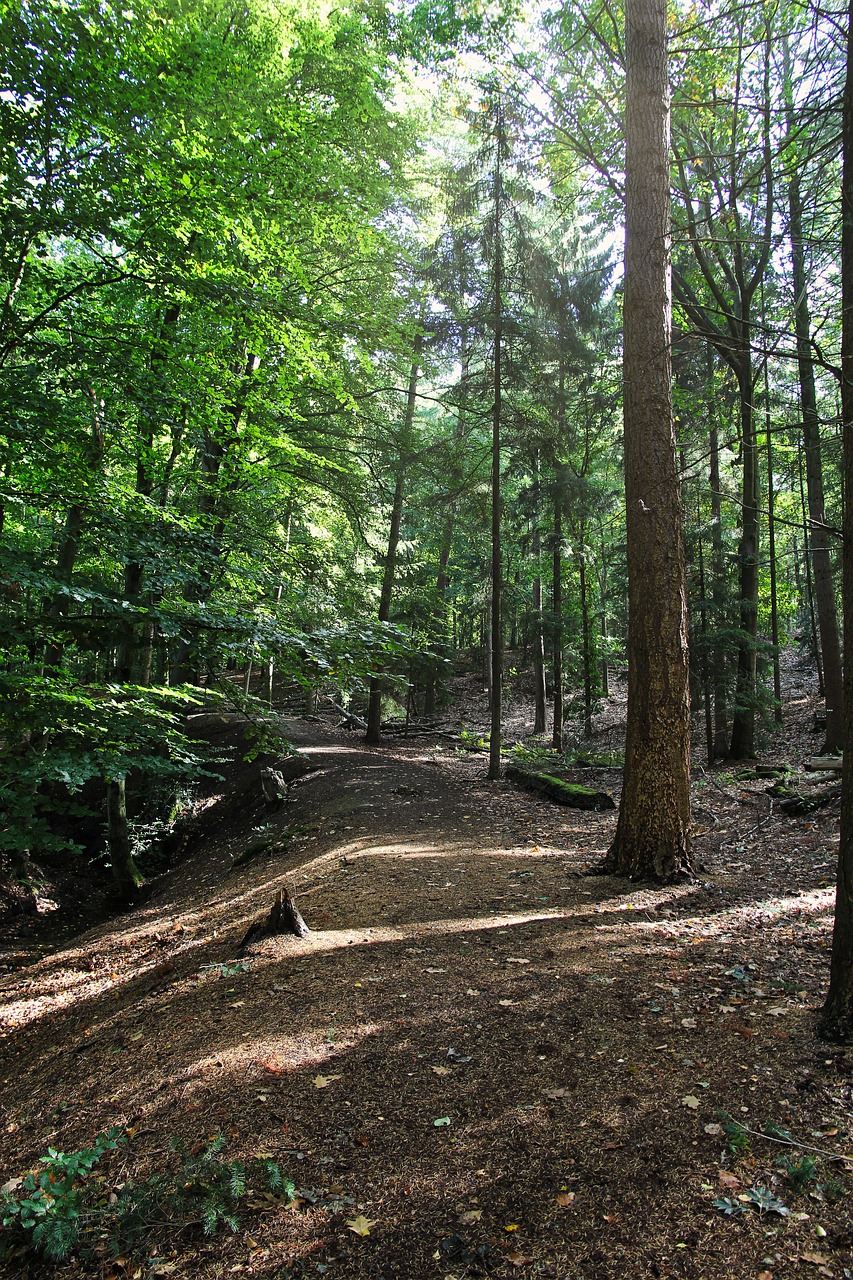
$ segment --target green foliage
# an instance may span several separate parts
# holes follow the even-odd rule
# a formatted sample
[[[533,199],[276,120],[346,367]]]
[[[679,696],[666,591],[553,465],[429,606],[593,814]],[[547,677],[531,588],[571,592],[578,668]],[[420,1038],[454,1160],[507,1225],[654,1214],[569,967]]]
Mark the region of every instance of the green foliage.
[[[99,1136],[91,1148],[68,1154],[50,1148],[37,1170],[27,1173],[0,1197],[0,1222],[12,1241],[16,1239],[53,1262],[64,1262],[76,1248],[87,1249],[106,1240],[114,1256],[144,1250],[159,1232],[200,1227],[207,1236],[223,1227],[237,1231],[240,1206],[250,1190],[266,1190],[288,1202],[294,1198],[295,1188],[272,1157],[259,1157],[247,1163],[223,1158],[224,1139],[220,1133],[191,1151],[180,1139],[170,1144],[177,1161],[172,1168],[162,1168],[137,1183],[128,1178],[110,1195],[100,1179],[89,1177],[104,1155],[127,1143],[126,1132],[116,1127]]]
[[[47,1155],[41,1158],[39,1168],[24,1175],[16,1187],[0,1196],[0,1223],[6,1231],[23,1236],[36,1252],[40,1252],[51,1261],[59,1262],[67,1258],[78,1242],[90,1201],[88,1177],[105,1154],[115,1150],[127,1140],[124,1130],[114,1127],[97,1137],[92,1147],[68,1154],[49,1147]]]
[[[801,1156],[793,1153],[784,1156],[780,1159],[779,1163],[794,1190],[800,1192],[806,1189],[817,1180],[818,1164],[814,1157],[806,1154]]]
[[[718,1112],[719,1117],[729,1150],[734,1154],[747,1154],[750,1150],[750,1134],[748,1128],[735,1120],[726,1112]]]

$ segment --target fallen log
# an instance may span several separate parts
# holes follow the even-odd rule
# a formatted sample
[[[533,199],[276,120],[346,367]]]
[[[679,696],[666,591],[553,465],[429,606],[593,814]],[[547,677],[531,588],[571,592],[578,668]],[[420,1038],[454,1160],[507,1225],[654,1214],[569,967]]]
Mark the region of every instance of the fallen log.
[[[841,783],[837,782],[822,791],[817,791],[807,796],[797,794],[781,801],[778,808],[788,816],[804,816],[830,803],[841,795]]]
[[[268,937],[284,934],[290,934],[299,938],[307,937],[310,931],[297,907],[294,899],[286,885],[283,890],[279,890],[267,916],[251,925],[238,947],[237,952],[238,957],[244,956],[252,945]]]
[[[839,772],[843,771],[843,756],[816,756],[805,761],[805,768],[812,771],[816,771],[831,770]]]
[[[367,726],[366,721],[354,714],[347,711],[326,694],[326,699],[330,704],[342,717],[345,725],[349,729],[359,729],[366,732]]]
[[[615,809],[615,803],[609,794],[595,789],[576,784],[546,774],[531,772],[510,764],[505,771],[507,779],[515,782],[529,790],[543,794],[556,803],[569,807],[599,811]]]

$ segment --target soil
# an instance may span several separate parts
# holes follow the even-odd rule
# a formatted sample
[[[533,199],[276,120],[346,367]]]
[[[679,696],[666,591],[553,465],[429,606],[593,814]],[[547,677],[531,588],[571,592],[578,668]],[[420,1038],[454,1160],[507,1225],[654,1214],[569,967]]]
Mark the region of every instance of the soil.
[[[211,734],[236,754],[222,781],[200,795],[181,862],[157,881],[145,903],[59,945],[34,933],[0,954],[0,1181],[21,1176],[50,1147],[73,1152],[111,1125],[126,1127],[130,1138],[105,1164],[110,1186],[142,1181],[173,1163],[172,1138],[198,1153],[216,1132],[224,1137],[223,1158],[272,1157],[297,1187],[296,1201],[269,1193],[245,1197],[238,1230],[205,1237],[196,1224],[153,1228],[141,1250],[113,1260],[107,1246],[53,1265],[18,1250],[4,1264],[9,1277],[328,1277],[332,1280],[437,1280],[480,1275],[602,1280],[657,1277],[715,1280],[853,1275],[853,1069],[848,1051],[819,1041],[815,1021],[826,988],[839,802],[802,817],[784,816],[766,778],[736,779],[733,765],[695,769],[695,840],[701,879],[665,889],[587,873],[609,847],[617,813],[568,810],[507,782],[486,782],[486,755],[459,745],[462,721],[469,746],[487,723],[479,683],[461,680],[446,733],[396,733],[376,750],[327,719],[289,719],[284,731],[318,768],[293,784],[279,807],[262,799],[258,766],[237,759],[238,730],[222,724]],[[785,727],[771,738],[763,763],[789,762],[804,786],[803,762],[821,747],[811,728],[816,704],[810,678],[791,667],[786,673]],[[268,937],[235,964],[240,939],[289,886],[311,931],[307,938]],[[618,688],[597,716],[595,752],[618,749],[625,714],[624,691]],[[618,768],[574,769],[569,779],[619,796]],[[507,718],[510,737],[523,735],[530,707],[520,697]]]

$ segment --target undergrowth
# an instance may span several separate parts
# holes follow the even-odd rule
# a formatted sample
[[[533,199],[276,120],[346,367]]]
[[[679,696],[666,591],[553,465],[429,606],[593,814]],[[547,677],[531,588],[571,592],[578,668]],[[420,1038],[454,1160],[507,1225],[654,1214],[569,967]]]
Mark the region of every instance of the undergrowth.
[[[221,1133],[190,1149],[181,1139],[170,1143],[173,1160],[138,1182],[114,1169],[112,1178],[100,1166],[104,1158],[126,1145],[133,1132],[114,1127],[99,1135],[91,1147],[67,1154],[51,1147],[36,1168],[7,1183],[0,1194],[1,1262],[31,1252],[60,1263],[76,1250],[80,1255],[141,1253],[165,1227],[173,1235],[176,1231],[198,1229],[210,1236],[223,1226],[235,1232],[239,1225],[239,1213],[251,1194],[291,1202],[295,1193],[294,1184],[284,1176],[277,1162],[271,1157],[257,1157],[248,1162],[223,1158],[224,1140]]]

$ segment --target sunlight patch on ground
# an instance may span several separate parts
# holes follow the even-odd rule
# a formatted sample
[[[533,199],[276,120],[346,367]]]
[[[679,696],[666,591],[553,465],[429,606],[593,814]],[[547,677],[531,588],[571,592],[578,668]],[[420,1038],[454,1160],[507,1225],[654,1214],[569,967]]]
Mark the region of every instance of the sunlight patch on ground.
[[[312,1066],[329,1068],[319,1075],[327,1079],[334,1074],[335,1058],[341,1051],[354,1048],[364,1039],[383,1030],[383,1025],[378,1023],[365,1023],[348,1027],[334,1025],[335,1039],[331,1046],[324,1032],[280,1035],[248,1040],[198,1059],[188,1066],[182,1077],[187,1080],[221,1075],[223,1071],[242,1078],[251,1070],[271,1078],[297,1071]]]

